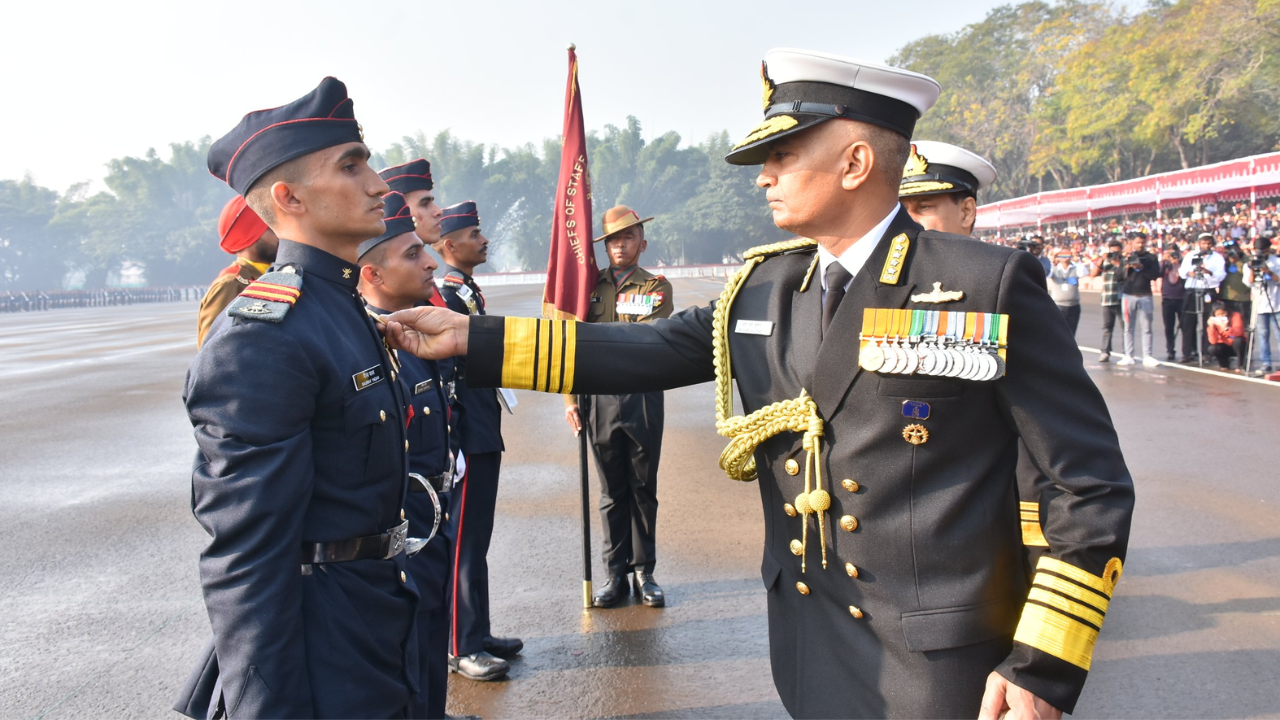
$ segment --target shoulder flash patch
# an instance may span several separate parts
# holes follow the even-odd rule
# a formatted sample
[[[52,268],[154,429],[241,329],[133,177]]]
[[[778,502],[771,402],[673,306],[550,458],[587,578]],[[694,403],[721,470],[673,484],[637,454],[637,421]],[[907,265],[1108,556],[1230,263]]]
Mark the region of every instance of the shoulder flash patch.
[[[755,247],[748,250],[743,254],[743,261],[757,257],[765,257],[784,254],[796,251],[816,249],[817,245],[816,241],[808,238],[793,238],[793,239],[776,243]]]
[[[227,312],[228,316],[268,321],[278,323],[282,321],[288,311],[297,301],[301,295],[302,279],[301,269],[294,266],[288,266],[278,271],[267,273],[247,286],[228,307]]]

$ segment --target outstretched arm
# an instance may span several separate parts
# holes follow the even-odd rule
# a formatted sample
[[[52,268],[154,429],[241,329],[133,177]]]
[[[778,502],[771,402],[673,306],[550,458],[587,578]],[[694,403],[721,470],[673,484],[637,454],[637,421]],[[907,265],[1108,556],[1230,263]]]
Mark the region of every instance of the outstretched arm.
[[[379,317],[379,329],[383,332],[392,348],[406,351],[426,360],[439,360],[467,353],[470,316],[458,313],[448,309],[431,306],[423,306],[393,313],[388,316]]]

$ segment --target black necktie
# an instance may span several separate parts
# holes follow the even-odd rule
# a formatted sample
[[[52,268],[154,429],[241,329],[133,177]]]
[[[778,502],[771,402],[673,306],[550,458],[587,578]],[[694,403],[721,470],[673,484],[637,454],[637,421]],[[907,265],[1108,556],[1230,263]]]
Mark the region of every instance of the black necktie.
[[[837,260],[829,265],[824,275],[827,288],[823,308],[822,330],[824,337],[841,301],[846,294],[845,289],[852,277],[848,270]]]

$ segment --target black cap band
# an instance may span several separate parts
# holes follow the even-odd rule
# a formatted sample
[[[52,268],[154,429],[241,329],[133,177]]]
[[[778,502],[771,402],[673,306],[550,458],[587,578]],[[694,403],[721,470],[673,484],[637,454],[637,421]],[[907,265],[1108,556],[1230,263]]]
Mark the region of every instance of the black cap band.
[[[879,94],[844,86],[821,82],[800,81],[778,84],[771,99],[772,103],[765,113],[765,119],[778,115],[823,115],[833,118],[837,117],[864,122],[886,128],[910,139],[916,122],[920,116],[916,108],[905,102]]]

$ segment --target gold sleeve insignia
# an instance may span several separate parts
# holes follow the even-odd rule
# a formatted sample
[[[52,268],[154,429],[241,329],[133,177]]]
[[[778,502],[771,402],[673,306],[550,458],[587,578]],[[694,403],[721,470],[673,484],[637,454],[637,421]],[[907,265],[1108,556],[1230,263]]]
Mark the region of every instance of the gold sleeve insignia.
[[[505,321],[504,352],[502,367],[502,387],[565,394],[572,393],[576,354],[576,322],[572,321],[506,317]]]
[[[1039,559],[1035,579],[1013,640],[1035,648],[1086,670],[1090,669],[1093,650],[1113,593],[1122,571],[1120,558],[1112,558],[1107,564],[1101,577],[1058,559],[1046,556]]]

